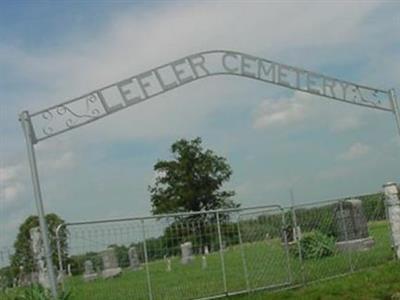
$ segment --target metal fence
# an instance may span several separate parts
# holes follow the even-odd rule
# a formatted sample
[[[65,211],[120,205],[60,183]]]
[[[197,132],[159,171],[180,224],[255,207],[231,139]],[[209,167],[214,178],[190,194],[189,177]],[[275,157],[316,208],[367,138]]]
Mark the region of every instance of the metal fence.
[[[310,282],[340,276],[394,259],[389,230],[382,194],[360,196],[361,201],[342,199],[284,208],[277,206],[267,206],[192,213],[186,213],[90,222],[71,223],[59,228],[59,267],[64,275],[60,277],[63,288],[72,289],[74,299],[209,299],[266,289],[277,289],[297,286]]]

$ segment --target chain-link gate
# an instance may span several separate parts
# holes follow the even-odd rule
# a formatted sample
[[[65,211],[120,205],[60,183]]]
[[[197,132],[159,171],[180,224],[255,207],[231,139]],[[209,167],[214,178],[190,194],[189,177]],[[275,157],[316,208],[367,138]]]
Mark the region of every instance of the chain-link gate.
[[[58,229],[59,241],[58,253],[59,259],[59,267],[63,272],[63,285],[67,288],[73,286],[76,294],[83,298],[89,298],[95,293],[97,299],[205,299],[242,293],[279,284],[289,284],[289,271],[287,241],[283,239],[284,221],[283,209],[278,206],[262,206],[264,207],[230,209],[195,213],[187,213],[91,222],[71,223]],[[256,234],[252,236],[250,226],[254,226],[255,222],[259,223]],[[255,259],[260,259],[261,254],[263,263],[256,268]],[[273,272],[278,262],[283,271]],[[107,266],[106,261],[114,261],[114,265]],[[67,250],[61,246],[62,242],[68,246]]]
[[[287,236],[284,211],[281,209],[269,209],[252,212],[242,212],[239,216],[238,225],[240,228],[241,246],[243,250],[244,262],[246,266],[246,286],[248,290],[252,291],[277,287],[291,284],[292,278],[292,274],[289,255],[289,248]]]

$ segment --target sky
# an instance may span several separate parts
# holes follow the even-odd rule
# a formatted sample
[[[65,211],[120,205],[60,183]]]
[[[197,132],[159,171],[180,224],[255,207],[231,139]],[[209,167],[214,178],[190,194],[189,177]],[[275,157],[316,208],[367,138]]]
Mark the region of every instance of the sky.
[[[12,246],[19,225],[28,216],[36,213],[24,139],[17,115],[24,110],[35,112],[160,65],[199,51],[219,49],[235,50],[385,90],[393,88],[400,94],[400,3],[393,1],[327,1],[323,3],[301,1],[149,1],[145,2],[77,1],[1,1],[0,8],[0,248]],[[169,147],[176,139],[202,137],[204,146],[227,158],[235,173],[225,187],[236,191],[235,200],[245,206],[278,204],[284,206],[290,203],[290,188],[294,191],[296,203],[310,202],[381,191],[382,184],[389,181],[399,182],[400,139],[393,114],[340,102],[241,77],[220,76],[201,79],[82,127],[41,142],[35,146],[46,212],[55,212],[68,221],[77,221],[148,215],[151,209],[148,188],[154,181],[153,165],[159,160],[171,158]]]

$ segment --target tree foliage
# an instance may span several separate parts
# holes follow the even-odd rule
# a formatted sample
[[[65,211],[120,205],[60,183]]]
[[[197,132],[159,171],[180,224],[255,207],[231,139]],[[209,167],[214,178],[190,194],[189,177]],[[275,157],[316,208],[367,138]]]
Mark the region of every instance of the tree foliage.
[[[229,180],[232,173],[232,169],[225,158],[217,155],[213,151],[204,149],[201,145],[202,141],[199,137],[192,140],[181,139],[172,144],[171,151],[173,156],[173,160],[162,160],[157,162],[154,167],[157,174],[154,186],[149,186],[149,190],[151,195],[152,211],[155,214],[200,211],[238,207],[231,198],[234,196],[234,192],[221,190],[223,184]]]
[[[14,254],[11,259],[11,265],[14,276],[17,276],[20,272],[29,273],[35,270],[35,264],[32,252],[31,245],[30,230],[35,227],[39,227],[39,220],[37,216],[30,216],[20,225],[18,234],[14,243]],[[52,258],[54,265],[58,265],[58,261],[56,235],[56,230],[59,225],[65,223],[57,214],[52,213],[45,216],[47,222],[50,242],[50,245],[52,249]],[[60,230],[60,245],[63,259],[65,259],[67,255],[66,229],[64,228]]]

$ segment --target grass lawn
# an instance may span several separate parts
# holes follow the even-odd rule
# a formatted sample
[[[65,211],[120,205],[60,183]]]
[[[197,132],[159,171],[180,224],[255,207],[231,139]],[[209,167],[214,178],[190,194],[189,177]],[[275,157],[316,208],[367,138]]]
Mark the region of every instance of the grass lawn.
[[[400,262],[390,262],[383,265],[371,268],[365,271],[361,271],[348,276],[317,283],[313,283],[303,288],[295,289],[273,293],[269,293],[261,292],[248,295],[233,297],[232,300],[269,299],[275,300],[286,299],[302,299],[306,300],[319,299],[334,299],[359,300],[361,299],[366,300],[381,299],[396,300],[400,299]],[[398,293],[398,298],[393,296]]]

